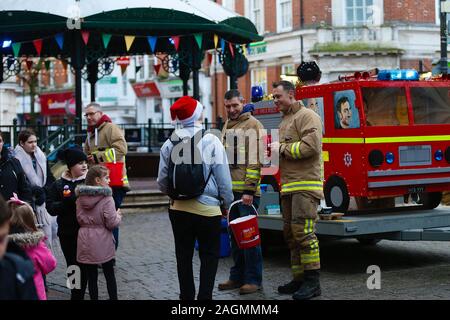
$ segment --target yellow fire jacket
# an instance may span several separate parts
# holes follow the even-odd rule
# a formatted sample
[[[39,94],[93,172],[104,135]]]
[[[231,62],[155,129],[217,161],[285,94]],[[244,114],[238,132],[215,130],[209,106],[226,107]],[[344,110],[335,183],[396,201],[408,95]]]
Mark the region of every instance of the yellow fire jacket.
[[[280,127],[280,150],[281,192],[282,195],[301,192],[307,193],[318,199],[323,199],[323,185],[321,175],[322,132],[321,118],[313,111],[307,108],[306,109],[300,101],[294,103],[283,117]]]
[[[92,154],[98,163],[110,162],[114,162],[114,151],[117,162],[124,162],[123,177],[124,188],[129,189],[129,183],[126,170],[125,161],[125,157],[127,153],[127,144],[122,131],[118,126],[109,122],[104,122],[97,128],[93,132],[89,132],[84,146],[84,151],[87,155]]]
[[[259,195],[260,170],[261,166],[259,156],[260,130],[264,129],[262,124],[248,112],[240,115],[238,119],[234,120],[227,120],[222,131],[222,140],[229,158],[233,189],[234,192],[240,192],[246,194],[254,194]],[[231,138],[236,141],[226,141]]]

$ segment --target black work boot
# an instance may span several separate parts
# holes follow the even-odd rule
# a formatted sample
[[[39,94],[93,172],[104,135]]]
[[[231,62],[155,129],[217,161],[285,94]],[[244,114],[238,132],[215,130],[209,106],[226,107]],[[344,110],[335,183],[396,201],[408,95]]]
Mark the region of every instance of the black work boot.
[[[319,277],[319,270],[309,270],[304,272],[304,281],[300,288],[293,295],[293,300],[307,300],[321,295],[321,291]]]
[[[288,283],[284,285],[278,287],[278,292],[281,294],[292,294],[296,292],[301,286],[303,282],[302,280],[293,280]]]

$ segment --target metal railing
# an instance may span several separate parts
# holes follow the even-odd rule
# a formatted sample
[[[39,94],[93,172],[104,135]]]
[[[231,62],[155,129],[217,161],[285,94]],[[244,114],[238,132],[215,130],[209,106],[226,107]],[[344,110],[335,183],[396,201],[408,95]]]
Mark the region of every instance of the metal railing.
[[[17,124],[16,118],[11,125],[4,125],[0,127],[6,147],[10,147],[14,148],[18,143],[18,138],[19,132],[25,129],[31,129],[36,133],[38,140],[38,145],[47,156],[50,161],[56,161],[56,155],[59,150],[75,143],[76,138],[79,137],[81,141],[85,141],[86,137],[87,125],[82,125],[82,134],[76,135],[77,121],[69,124],[65,118],[62,125],[43,125],[39,123],[34,125],[28,124]],[[154,123],[150,118],[147,123],[116,124],[123,130],[130,151],[157,152],[176,127],[173,123]],[[203,124],[205,130],[216,128],[221,130],[223,125],[222,119],[218,117],[217,122],[209,122],[207,118]]]

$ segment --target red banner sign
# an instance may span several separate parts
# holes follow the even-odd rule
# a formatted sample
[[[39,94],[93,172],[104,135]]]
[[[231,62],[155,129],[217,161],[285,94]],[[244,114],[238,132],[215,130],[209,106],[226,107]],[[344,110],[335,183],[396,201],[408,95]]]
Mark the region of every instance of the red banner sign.
[[[40,94],[41,114],[45,116],[54,115],[60,115],[71,114],[75,115],[75,94],[72,90],[68,92],[50,93]]]
[[[155,83],[156,82],[145,82],[143,83],[136,83],[132,85],[137,97],[151,97],[160,96],[160,93]]]

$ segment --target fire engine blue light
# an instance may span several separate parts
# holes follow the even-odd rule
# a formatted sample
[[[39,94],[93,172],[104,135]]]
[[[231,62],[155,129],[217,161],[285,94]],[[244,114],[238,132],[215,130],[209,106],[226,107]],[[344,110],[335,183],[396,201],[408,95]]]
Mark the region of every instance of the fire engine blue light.
[[[7,48],[11,46],[12,42],[11,40],[4,40],[2,46],[2,48]]]
[[[385,156],[386,162],[386,163],[391,164],[393,163],[395,158],[393,153],[392,152],[388,152],[387,154],[386,152],[386,158]]]
[[[251,90],[252,100],[254,102],[256,102],[262,100],[264,94],[262,86],[252,86]]]
[[[378,80],[387,81],[394,80],[419,80],[419,75],[417,71],[412,69],[403,69],[401,70],[383,70],[379,71],[378,76]]]
[[[443,151],[441,150],[437,150],[435,153],[435,160],[440,161],[443,159]]]

